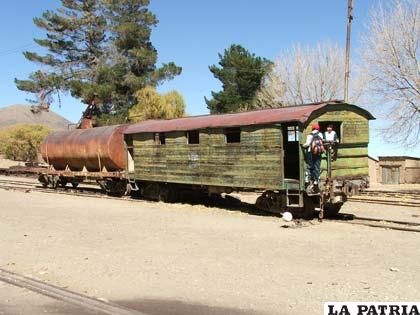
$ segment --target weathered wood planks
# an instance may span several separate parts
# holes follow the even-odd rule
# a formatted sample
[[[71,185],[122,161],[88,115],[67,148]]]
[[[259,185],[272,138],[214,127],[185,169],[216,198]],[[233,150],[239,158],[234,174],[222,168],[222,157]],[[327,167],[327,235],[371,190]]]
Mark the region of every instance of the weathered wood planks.
[[[306,139],[306,135],[311,132],[311,126],[313,123],[340,122],[340,130],[336,130],[340,135],[340,143],[338,147],[338,151],[337,160],[332,162],[332,177],[336,178],[354,176],[361,177],[369,175],[368,162],[369,123],[369,121],[363,113],[356,110],[347,110],[341,105],[337,105],[337,110],[330,110],[313,119],[312,121],[308,122],[304,130],[302,142]],[[322,171],[321,176],[323,179],[326,175],[326,162],[324,157],[321,166]]]
[[[165,145],[155,144],[155,137],[153,133],[136,134],[133,138],[135,169],[136,178],[146,180],[163,182],[215,186],[224,186],[248,188],[278,189],[282,187],[283,175],[283,162],[282,131],[280,126],[271,125],[267,126],[246,126],[241,128],[241,143],[226,143],[225,129],[218,129],[200,130],[200,144],[188,144],[186,132],[170,132],[165,134],[166,138]]]

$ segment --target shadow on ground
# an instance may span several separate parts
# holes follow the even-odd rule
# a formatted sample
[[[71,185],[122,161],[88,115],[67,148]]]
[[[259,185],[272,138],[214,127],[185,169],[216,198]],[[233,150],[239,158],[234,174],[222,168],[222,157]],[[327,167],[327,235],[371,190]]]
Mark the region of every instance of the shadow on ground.
[[[187,303],[182,301],[176,300],[142,299],[133,300],[113,301],[114,303],[132,310],[149,315],[267,315],[267,313],[258,312],[250,310],[244,310],[232,308],[211,306],[201,304]],[[27,314],[36,315],[46,314],[63,315],[94,315],[105,314],[101,312],[88,310],[71,304],[59,301],[44,305],[4,305],[0,304],[0,314],[15,315]]]
[[[273,216],[275,217],[279,215],[258,209],[253,203],[242,202],[239,198],[225,194],[220,195],[216,194],[210,196],[206,194],[194,193],[190,193],[184,194],[180,193],[178,197],[176,202],[169,202],[175,204],[199,205],[211,208],[219,208],[224,209],[230,211],[236,211],[246,213],[251,215],[264,216]],[[156,200],[146,199],[133,195],[132,198],[142,200],[154,201]]]
[[[211,306],[195,303],[189,303],[177,300],[146,299],[137,299],[139,300],[125,301],[113,301],[117,304],[149,315],[226,315],[267,315],[265,313],[249,310],[245,310],[232,308]]]

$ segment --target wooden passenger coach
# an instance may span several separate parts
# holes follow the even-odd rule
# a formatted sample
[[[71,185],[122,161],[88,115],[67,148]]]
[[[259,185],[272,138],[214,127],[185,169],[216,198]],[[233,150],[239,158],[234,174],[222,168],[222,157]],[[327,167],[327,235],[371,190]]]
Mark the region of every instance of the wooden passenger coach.
[[[345,200],[344,189],[348,180],[355,178],[362,179],[368,176],[368,120],[374,119],[370,113],[357,106],[334,101],[330,102],[230,114],[191,117],[169,120],[153,120],[131,125],[125,130],[125,142],[127,150],[127,176],[141,188],[142,194],[150,198],[168,200],[175,199],[181,189],[192,189],[215,193],[251,190],[264,192],[258,204],[266,210],[279,212],[292,208],[310,211],[321,202],[321,206],[341,205]],[[317,121],[325,130],[327,124],[332,123],[341,140],[337,161],[332,164],[332,177],[340,181],[340,185],[328,186],[329,191],[323,196],[306,196],[304,184],[305,154],[301,146],[310,130],[310,125]]]

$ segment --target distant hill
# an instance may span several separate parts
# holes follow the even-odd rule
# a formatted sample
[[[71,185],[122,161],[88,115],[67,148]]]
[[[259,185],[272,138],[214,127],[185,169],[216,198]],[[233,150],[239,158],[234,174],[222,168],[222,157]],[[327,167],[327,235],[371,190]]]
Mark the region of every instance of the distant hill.
[[[67,130],[68,126],[71,122],[59,115],[51,111],[48,112],[42,111],[38,113],[32,113],[30,105],[12,105],[0,109],[0,129],[4,129],[6,127],[18,124],[38,124],[46,126],[54,130]]]

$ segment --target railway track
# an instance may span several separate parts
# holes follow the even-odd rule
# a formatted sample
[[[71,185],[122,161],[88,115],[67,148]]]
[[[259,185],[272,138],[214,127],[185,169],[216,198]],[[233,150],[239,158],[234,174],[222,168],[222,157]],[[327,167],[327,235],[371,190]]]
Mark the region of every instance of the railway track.
[[[122,197],[115,197],[104,194],[100,189],[91,187],[65,188],[61,187],[55,188],[57,189],[43,187],[43,186],[36,182],[13,180],[8,180],[0,179],[0,189],[21,191],[28,192],[33,191],[45,193],[63,194],[67,195],[89,197],[110,199],[131,201],[136,203],[140,201],[126,196]],[[420,223],[412,222],[379,219],[375,218],[360,217],[349,214],[340,214],[326,220],[357,225],[363,225],[373,227],[413,232],[420,232]],[[395,201],[391,201],[387,204],[396,204]],[[352,197],[348,200],[353,200]]]
[[[412,207],[420,207],[420,191],[401,191],[397,192],[378,190],[367,190],[362,192],[358,195],[352,196],[348,198],[349,201],[358,202],[396,205]]]
[[[0,179],[0,189],[21,191],[28,192],[33,191],[45,193],[63,194],[67,195],[88,197],[101,198],[121,200],[130,200],[135,201],[137,200],[126,197],[115,197],[104,194],[99,188],[85,187],[74,188],[66,187],[57,187],[56,189],[44,187],[40,184],[36,182],[21,181],[13,180],[4,180]]]
[[[420,233],[420,223],[416,222],[411,222],[395,220],[389,220],[377,218],[361,217],[350,214],[346,214],[342,213],[344,214],[339,214],[335,217],[327,220],[333,220],[336,222],[373,227],[386,229],[403,231]]]
[[[109,302],[107,302],[84,295],[62,288],[31,278],[27,277],[2,269],[0,269],[0,281],[19,287],[27,289],[42,295],[46,296],[72,304],[87,310],[98,312],[102,314],[119,315],[144,315],[146,314]]]
[[[366,190],[361,192],[362,195],[369,196],[378,196],[391,197],[404,198],[409,197],[411,198],[420,200],[420,191],[407,190],[403,191],[394,191],[374,190]]]
[[[9,185],[15,185],[20,186],[27,185],[31,185],[35,184],[35,183],[27,181],[10,180],[6,180],[0,179],[0,184]]]

